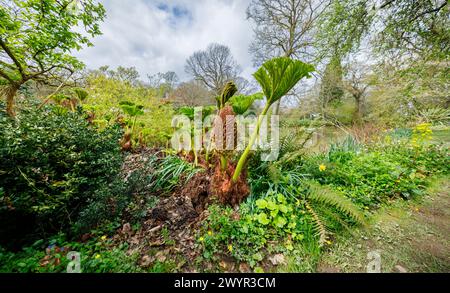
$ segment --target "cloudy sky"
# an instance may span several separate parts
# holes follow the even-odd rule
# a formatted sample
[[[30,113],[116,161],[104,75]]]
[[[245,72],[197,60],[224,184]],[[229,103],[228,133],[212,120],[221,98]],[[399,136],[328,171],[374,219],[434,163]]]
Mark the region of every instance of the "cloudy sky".
[[[205,49],[210,43],[215,42],[229,46],[233,55],[243,70],[243,76],[249,78],[254,70],[248,48],[252,38],[252,29],[251,24],[246,18],[245,12],[250,0],[125,0],[101,0],[107,12],[107,18],[101,26],[103,35],[93,39],[94,47],[87,48],[77,53],[90,69],[94,69],[103,65],[118,66],[135,66],[141,74],[141,79],[146,79],[146,74],[154,74],[158,72],[175,71],[182,81],[190,78],[184,71],[185,60],[195,51]]]

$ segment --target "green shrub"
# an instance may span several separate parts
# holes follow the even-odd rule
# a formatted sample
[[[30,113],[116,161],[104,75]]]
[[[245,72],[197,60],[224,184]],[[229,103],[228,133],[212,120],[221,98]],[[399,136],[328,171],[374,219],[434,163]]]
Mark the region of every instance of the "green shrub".
[[[321,187],[311,181],[305,181],[300,186],[291,184],[286,186],[284,181],[271,186],[277,190],[270,188],[264,195],[257,198],[254,194],[244,203],[240,205],[239,213],[229,208],[221,208],[213,205],[210,209],[210,215],[205,222],[201,236],[198,240],[203,250],[203,257],[215,261],[225,254],[230,255],[239,261],[245,261],[253,268],[270,254],[276,253],[291,254],[296,255],[298,249],[302,250],[306,249],[312,253],[318,252],[323,244],[330,243],[328,231],[335,231],[356,223],[363,223],[364,217],[354,205],[342,195],[335,191]]]
[[[0,272],[11,273],[65,273],[70,260],[67,257],[68,253],[72,251],[80,253],[80,268],[82,273],[101,273],[124,272],[142,272],[142,270],[137,264],[139,254],[127,255],[128,244],[122,244],[118,246],[113,243],[111,239],[105,236],[93,238],[84,243],[72,242],[66,240],[64,234],[53,237],[50,241],[38,240],[32,245],[24,248],[17,252],[10,252],[0,247]]]
[[[239,214],[230,208],[224,208],[215,205],[210,207],[210,215],[207,219],[197,241],[202,249],[203,253],[202,257],[206,259],[216,261],[225,255],[229,255],[237,260],[246,262],[253,268],[270,254],[279,252],[286,253],[291,253],[296,245],[301,245],[312,241],[316,243],[315,235],[307,215],[299,209],[299,206],[289,201],[281,195],[270,194],[264,200],[260,200],[255,208],[251,208],[252,202],[241,204]]]
[[[0,202],[0,238],[11,244],[13,238],[31,232],[51,232],[68,229],[70,225],[77,221],[83,208],[98,196],[98,190],[104,191],[118,174],[122,161],[118,141],[123,133],[117,125],[100,130],[90,126],[81,112],[76,113],[65,111],[58,106],[50,106],[40,110],[33,107],[23,109],[14,121],[4,116],[0,117],[0,126],[2,130],[0,134],[0,185],[4,192]],[[114,199],[110,199],[110,208],[114,209]]]
[[[358,151],[337,147],[331,148],[329,154],[303,158],[302,169],[313,178],[324,185],[330,185],[344,193],[356,203],[366,208],[377,207],[382,203],[394,198],[401,197],[407,199],[417,195],[421,195],[424,188],[427,183],[427,176],[438,173],[449,173],[449,157],[447,151],[441,146],[422,144],[413,146],[403,140],[395,142],[385,142],[366,146]]]

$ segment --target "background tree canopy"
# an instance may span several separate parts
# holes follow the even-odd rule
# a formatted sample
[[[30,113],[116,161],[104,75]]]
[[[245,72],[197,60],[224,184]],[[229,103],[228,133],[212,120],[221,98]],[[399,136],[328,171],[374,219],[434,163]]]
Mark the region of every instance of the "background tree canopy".
[[[90,38],[100,34],[99,23],[105,18],[105,11],[102,5],[93,0],[79,1],[75,8],[71,0],[56,1],[52,0],[30,0],[26,1],[18,0],[1,0],[0,5],[0,48],[0,77],[7,81],[7,110],[10,115],[14,115],[13,102],[15,94],[22,84],[30,80],[42,83],[57,85],[71,81],[78,70],[83,69],[83,63],[71,55],[71,51],[81,49],[84,45],[91,46]],[[83,34],[78,28],[82,28],[86,34]]]

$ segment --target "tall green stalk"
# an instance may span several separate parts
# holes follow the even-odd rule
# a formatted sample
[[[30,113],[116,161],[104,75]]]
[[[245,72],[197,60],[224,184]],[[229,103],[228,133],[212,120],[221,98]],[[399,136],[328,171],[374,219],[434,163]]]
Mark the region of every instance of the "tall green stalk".
[[[252,147],[256,140],[258,136],[262,120],[267,113],[271,105],[267,103],[261,114],[258,118],[256,128],[252,135],[246,148],[240,158],[237,165],[234,173],[232,179],[234,183],[237,182],[238,179],[246,162],[247,158],[249,155]]]
[[[267,99],[267,103],[257,122],[256,128],[250,139],[249,143],[240,158],[232,179],[234,183],[236,183],[240,175],[250,153],[252,147],[255,142],[258,135],[263,117],[266,115],[268,110],[272,104],[280,100],[285,95],[304,77],[309,77],[310,72],[314,71],[314,67],[310,65],[297,60],[293,60],[287,57],[278,57],[265,62],[253,75],[261,87],[263,92]]]

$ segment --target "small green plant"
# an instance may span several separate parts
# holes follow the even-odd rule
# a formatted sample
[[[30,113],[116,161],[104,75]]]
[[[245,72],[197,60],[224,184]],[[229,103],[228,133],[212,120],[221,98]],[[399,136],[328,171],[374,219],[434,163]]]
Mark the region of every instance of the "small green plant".
[[[136,125],[137,117],[140,116],[144,115],[144,107],[143,105],[139,105],[129,101],[121,101],[119,104],[121,109],[125,112],[124,113],[131,117],[132,120],[133,118],[133,121],[131,125],[131,133],[135,132],[134,131],[135,125]]]
[[[302,240],[304,236],[296,234],[292,235],[294,229],[296,228],[295,214],[293,212],[293,207],[287,203],[286,199],[283,195],[279,193],[275,196],[271,198],[271,192],[266,199],[260,199],[256,200],[256,205],[258,208],[259,212],[255,217],[259,223],[265,226],[269,225],[276,229],[283,229],[287,233],[291,234],[294,241],[295,240]]]
[[[145,187],[146,190],[156,192],[168,193],[181,184],[190,180],[196,173],[202,170],[193,166],[193,165],[174,155],[168,155],[161,158],[159,154],[155,154],[147,161],[144,172],[145,176],[144,180],[149,183]]]

